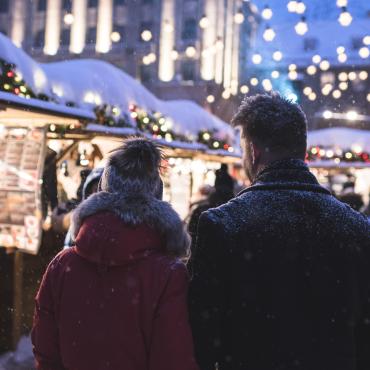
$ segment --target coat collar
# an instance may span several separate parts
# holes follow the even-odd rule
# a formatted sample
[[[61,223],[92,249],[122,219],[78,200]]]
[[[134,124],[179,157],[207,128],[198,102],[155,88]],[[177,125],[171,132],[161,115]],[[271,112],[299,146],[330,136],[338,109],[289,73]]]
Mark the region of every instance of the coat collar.
[[[310,172],[308,167],[304,161],[296,159],[285,159],[283,160],[275,161],[260,172],[251,186],[239,193],[239,195],[252,191],[259,190],[289,190],[308,191],[327,194],[332,194],[328,190],[320,186],[315,176]]]

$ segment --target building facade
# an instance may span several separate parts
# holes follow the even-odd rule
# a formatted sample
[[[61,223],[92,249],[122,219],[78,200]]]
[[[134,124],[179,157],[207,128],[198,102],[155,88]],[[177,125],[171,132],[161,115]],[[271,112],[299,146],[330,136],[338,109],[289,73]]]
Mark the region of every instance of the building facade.
[[[23,48],[38,61],[45,62],[76,58],[98,58],[112,63],[138,79],[160,97],[168,99],[175,98],[189,98],[209,107],[214,112],[226,112],[223,102],[239,92],[239,81],[241,61],[245,54],[241,49],[249,46],[249,41],[256,32],[258,17],[256,8],[251,3],[239,0],[0,0],[0,31],[9,36],[15,44]]]

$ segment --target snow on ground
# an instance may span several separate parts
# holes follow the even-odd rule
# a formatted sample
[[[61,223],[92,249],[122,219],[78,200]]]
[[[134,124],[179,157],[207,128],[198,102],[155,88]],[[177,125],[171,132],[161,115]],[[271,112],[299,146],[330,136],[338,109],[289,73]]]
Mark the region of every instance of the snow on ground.
[[[20,340],[18,344],[17,348],[15,352],[8,352],[0,356],[0,370],[34,370],[34,358],[32,352],[32,346],[30,337],[24,335]]]

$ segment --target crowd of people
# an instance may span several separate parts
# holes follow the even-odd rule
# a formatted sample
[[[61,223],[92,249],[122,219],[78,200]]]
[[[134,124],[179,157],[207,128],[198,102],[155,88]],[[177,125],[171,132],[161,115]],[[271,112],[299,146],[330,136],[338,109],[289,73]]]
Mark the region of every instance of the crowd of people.
[[[111,155],[105,167],[87,174],[79,198],[70,209],[55,211],[54,222],[68,232],[66,247],[49,264],[37,295],[32,337],[37,370],[77,369],[173,370],[291,370],[368,370],[370,366],[370,222],[364,215],[345,204],[349,199],[339,200],[320,184],[304,162],[307,142],[307,123],[305,115],[299,106],[276,93],[245,98],[231,124],[241,128],[244,169],[252,185],[236,195],[234,182],[225,164],[216,172],[214,188],[202,188],[204,198],[192,206],[188,227],[170,205],[162,200],[163,188],[160,172],[162,153],[154,143],[146,139],[129,139]]]

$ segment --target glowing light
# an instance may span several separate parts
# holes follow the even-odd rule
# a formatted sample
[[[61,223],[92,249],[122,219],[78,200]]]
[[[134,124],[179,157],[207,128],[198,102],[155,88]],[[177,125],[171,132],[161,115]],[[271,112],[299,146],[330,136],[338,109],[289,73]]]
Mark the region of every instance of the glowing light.
[[[296,13],[298,14],[302,14],[304,13],[306,9],[306,5],[301,1],[298,1],[296,7]]]
[[[346,7],[348,4],[348,0],[337,0],[336,4],[338,8],[339,6],[339,8]]]
[[[312,101],[315,101],[317,97],[315,92],[313,92],[309,94],[308,99]]]
[[[358,144],[354,144],[351,148],[353,151],[354,152],[357,154],[359,154],[363,152],[363,150],[362,146]]]
[[[40,89],[44,87],[47,83],[47,79],[45,74],[42,69],[37,69],[34,74],[34,80],[36,87]]]
[[[353,72],[353,71],[349,73],[348,76],[349,80],[354,81],[357,77],[357,76],[356,72]]]
[[[345,52],[345,47],[341,46],[338,46],[336,50],[338,54],[341,54]]]
[[[296,64],[291,64],[288,66],[288,70],[291,71],[295,71],[297,68]]]
[[[339,54],[338,57],[337,56],[339,62],[341,63],[345,63],[347,60],[347,55],[343,53],[341,54]]]
[[[257,78],[256,77],[252,77],[254,78],[251,78],[250,82],[252,86],[257,86],[259,82]]]
[[[281,61],[283,57],[283,55],[281,51],[275,51],[273,54],[273,59],[276,61]]]
[[[289,12],[294,13],[296,12],[297,8],[297,2],[296,0],[292,0],[288,2],[287,7]]]
[[[190,58],[194,58],[196,55],[196,50],[194,46],[188,46],[185,51],[186,56]]]
[[[131,112],[131,117],[135,119],[139,116],[138,115],[137,112]]]
[[[303,91],[304,95],[308,96],[312,91],[312,88],[308,86],[304,88]]]
[[[320,69],[323,71],[327,71],[330,67],[330,65],[329,61],[325,60],[321,61],[320,65]]]
[[[314,75],[317,71],[317,70],[316,66],[312,65],[311,65],[309,66],[308,66],[306,70],[307,72],[307,74],[312,75]]]
[[[272,88],[273,88],[270,80],[269,79],[265,79],[262,81],[262,85],[264,89],[264,90],[268,92],[272,90]]]
[[[358,113],[355,111],[348,111],[346,114],[346,118],[349,120],[356,120],[358,117]]]
[[[346,72],[343,72],[339,73],[338,77],[339,81],[347,81],[348,79],[348,74]]]
[[[368,93],[367,96],[367,101],[370,102],[370,93]]]
[[[291,92],[287,94],[286,97],[289,100],[295,103],[298,101],[298,96],[294,93]]]
[[[267,26],[263,34],[263,37],[265,41],[269,42],[273,41],[276,35],[275,31],[271,28],[272,27]]]
[[[240,88],[240,92],[243,94],[247,94],[249,91],[249,87],[246,85],[242,85]]]
[[[316,64],[320,63],[322,58],[321,57],[321,56],[317,54],[312,57],[312,62]]]
[[[273,13],[270,7],[266,5],[263,10],[261,14],[264,19],[269,20],[272,18],[273,14]]]
[[[51,124],[49,127],[49,128],[51,132],[55,132],[56,130],[56,125],[55,124]]]
[[[149,30],[145,30],[141,33],[141,37],[143,41],[148,42],[152,39],[152,32]]]
[[[352,153],[350,152],[346,152],[345,154],[345,158],[350,159],[353,157]]]
[[[333,113],[331,111],[327,110],[323,112],[323,117],[326,119],[331,119],[333,115]]]
[[[332,91],[333,87],[333,84],[332,86],[329,82],[328,84],[325,84],[322,89],[322,91],[321,89],[323,95],[330,95],[328,94]]]
[[[73,14],[69,13],[67,13],[66,15],[65,13],[64,19],[64,23],[67,25],[72,25],[74,21],[74,17]]]
[[[295,30],[298,35],[304,35],[308,30],[308,26],[306,22],[305,17],[301,17],[301,19],[295,26]]]
[[[332,95],[334,99],[338,99],[340,98],[342,94],[340,90],[337,89],[333,91]]]
[[[112,42],[115,42],[116,43],[120,41],[121,40],[121,36],[119,32],[115,31],[111,33],[111,38]]]
[[[171,57],[173,60],[177,60],[179,55],[179,54],[176,50],[172,50],[171,53]]]
[[[358,76],[359,76],[359,79],[362,80],[366,80],[368,77],[368,72],[366,71],[361,71]]]
[[[84,102],[92,104],[94,101],[94,99],[95,97],[93,92],[87,92],[84,96]]]
[[[216,140],[213,144],[214,149],[215,148],[219,148],[220,147],[220,143],[217,141]]]
[[[298,75],[297,71],[293,70],[294,71],[290,71],[288,74],[289,79],[292,80],[296,80],[298,76]]]
[[[243,23],[245,18],[243,13],[241,9],[239,9],[239,10],[234,16],[234,20],[236,24],[239,24]]]
[[[366,35],[363,39],[363,43],[366,45],[370,45],[370,35]]]
[[[345,27],[349,26],[352,22],[352,18],[351,14],[347,11],[346,7],[342,7],[342,10],[340,15],[338,19],[339,23],[343,26]]]
[[[207,28],[209,26],[210,22],[206,15],[203,15],[199,22],[199,26],[203,29]]]
[[[168,33],[172,33],[174,30],[174,28],[170,21],[167,20],[163,23],[165,23],[164,26],[164,31]]]
[[[222,93],[222,98],[226,100],[230,98],[231,94],[229,90],[227,89],[225,89]]]
[[[271,77],[275,79],[279,78],[280,74],[279,71],[275,70],[271,72]]]
[[[213,103],[215,101],[215,97],[212,95],[208,95],[206,99],[208,103]]]
[[[262,56],[259,54],[254,54],[252,57],[252,62],[255,64],[260,64],[262,61]]]
[[[344,82],[340,82],[339,85],[339,89],[344,91],[345,90],[349,89],[348,88],[348,83],[343,81]]]
[[[370,52],[368,48],[367,47],[363,47],[359,49],[359,56],[364,59],[368,58],[370,54]]]

